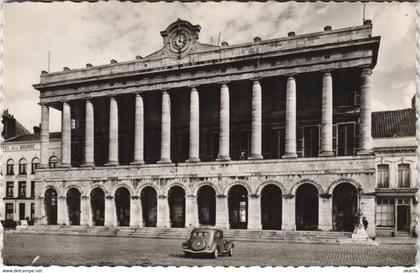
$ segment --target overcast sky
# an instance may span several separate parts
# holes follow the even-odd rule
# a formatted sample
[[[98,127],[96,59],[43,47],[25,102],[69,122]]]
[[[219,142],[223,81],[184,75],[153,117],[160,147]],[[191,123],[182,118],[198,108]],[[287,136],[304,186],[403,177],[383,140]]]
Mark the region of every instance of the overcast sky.
[[[359,3],[229,3],[125,3],[111,2],[89,3],[5,3],[5,42],[4,69],[5,93],[4,106],[29,130],[40,122],[39,92],[32,88],[32,84],[38,83],[41,70],[47,70],[48,51],[51,50],[51,71],[61,71],[63,67],[82,68],[87,62],[95,65],[108,64],[111,59],[126,61],[135,59],[136,54],[144,56],[161,48],[162,42],[160,31],[179,18],[201,25],[200,41],[209,44],[212,36],[215,40],[221,31],[221,41],[226,41],[230,44],[249,42],[256,36],[266,39],[284,37],[290,30],[300,34],[322,31],[325,25],[331,25],[333,29],[361,25],[362,21],[363,5]],[[409,107],[411,98],[415,93],[415,3],[397,3],[367,3],[366,8],[366,18],[373,20],[373,33],[381,36],[378,61],[372,80],[374,110],[385,110]],[[51,120],[50,131],[60,130],[60,112],[51,110]]]

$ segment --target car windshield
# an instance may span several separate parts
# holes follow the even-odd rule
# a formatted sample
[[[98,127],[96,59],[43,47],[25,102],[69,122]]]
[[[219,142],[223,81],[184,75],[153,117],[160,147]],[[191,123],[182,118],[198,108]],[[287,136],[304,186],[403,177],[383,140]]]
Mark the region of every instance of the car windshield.
[[[208,237],[209,235],[209,233],[208,232],[200,231],[196,231],[192,232],[191,236],[192,238],[195,237]]]

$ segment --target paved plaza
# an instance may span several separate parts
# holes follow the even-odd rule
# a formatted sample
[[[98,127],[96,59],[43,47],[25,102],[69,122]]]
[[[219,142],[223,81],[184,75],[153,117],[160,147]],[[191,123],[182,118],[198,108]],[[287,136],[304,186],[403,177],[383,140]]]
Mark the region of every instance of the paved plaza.
[[[5,265],[30,265],[36,256],[40,256],[34,265],[91,265],[108,266],[115,265],[156,266],[160,265],[165,266],[173,265],[178,266],[184,265],[189,266],[254,266],[258,265],[265,266],[403,266],[411,266],[415,265],[416,248],[413,240],[399,243],[394,239],[379,240],[380,246],[345,245],[327,244],[320,245],[312,244],[296,244],[280,242],[235,242],[234,257],[220,257],[216,260],[207,257],[193,258],[185,258],[180,248],[182,239],[154,239],[136,238],[54,235],[14,234],[5,233],[4,238],[4,248],[2,253]]]

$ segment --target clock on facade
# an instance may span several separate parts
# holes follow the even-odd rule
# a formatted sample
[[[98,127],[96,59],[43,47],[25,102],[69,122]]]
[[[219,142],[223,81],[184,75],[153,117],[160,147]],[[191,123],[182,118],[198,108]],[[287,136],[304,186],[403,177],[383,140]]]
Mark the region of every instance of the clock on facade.
[[[184,33],[180,32],[174,36],[172,43],[174,48],[180,50],[184,48],[186,46],[187,42],[187,37]]]

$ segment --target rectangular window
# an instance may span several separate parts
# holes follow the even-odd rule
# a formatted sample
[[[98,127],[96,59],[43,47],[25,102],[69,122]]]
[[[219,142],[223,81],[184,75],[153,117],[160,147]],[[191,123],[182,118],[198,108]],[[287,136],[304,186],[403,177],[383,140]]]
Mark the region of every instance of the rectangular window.
[[[355,153],[355,124],[353,123],[340,123],[342,124],[337,124],[336,129],[337,130],[336,135],[336,155],[339,156],[354,155]]]
[[[319,126],[306,126],[308,127],[303,127],[303,142],[302,140],[303,146],[303,156],[306,157],[317,157],[319,153],[319,139],[320,141],[319,134]]]
[[[21,197],[26,197],[26,181],[20,181],[19,183],[19,187],[18,196]]]
[[[272,132],[272,158],[280,159],[285,153],[285,129],[283,128],[279,128],[281,129],[273,129]]]
[[[13,220],[14,218],[14,212],[13,203],[6,203],[6,209],[5,207],[6,216],[6,220]]]
[[[395,223],[395,201],[394,199],[386,198],[379,198],[377,199],[376,210],[376,225],[379,227],[394,227]]]
[[[377,166],[377,187],[380,188],[389,188],[389,166],[385,164],[382,164]]]
[[[31,197],[34,197],[35,195],[35,182],[33,181],[31,181]]]
[[[403,188],[409,188],[410,186],[410,168],[409,164],[399,164],[398,167],[398,187]]]
[[[7,182],[6,187],[6,197],[14,197],[14,182]]]

